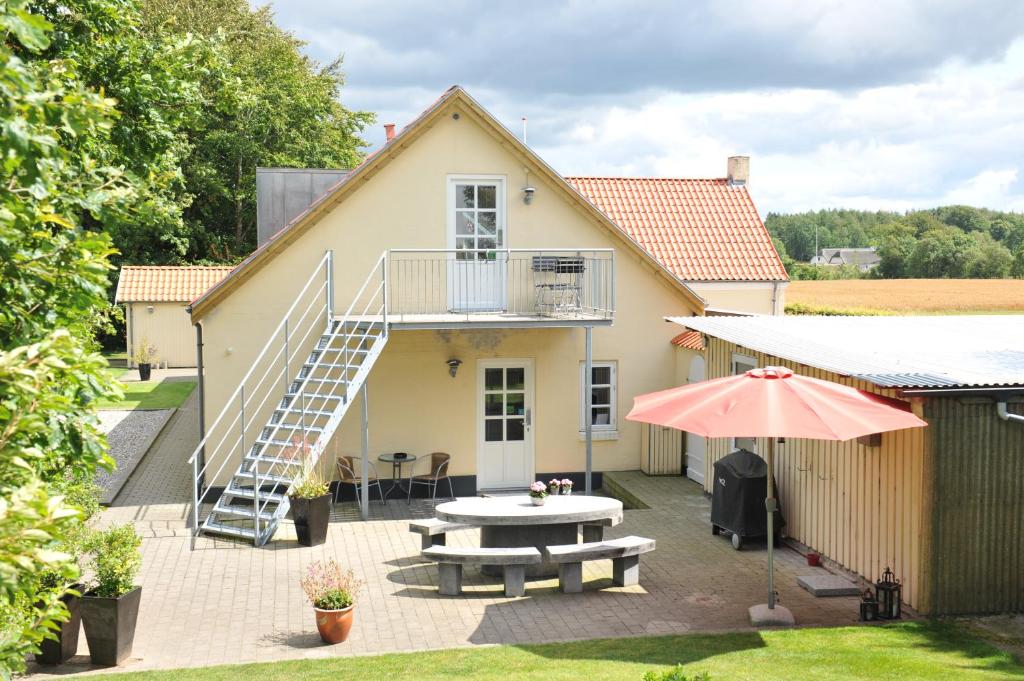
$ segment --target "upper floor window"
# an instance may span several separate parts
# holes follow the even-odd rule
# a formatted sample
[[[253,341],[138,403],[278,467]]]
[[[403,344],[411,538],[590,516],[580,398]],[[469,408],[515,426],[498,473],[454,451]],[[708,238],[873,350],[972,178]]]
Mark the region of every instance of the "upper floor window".
[[[454,248],[460,252],[456,254],[458,260],[481,260],[488,259],[488,250],[504,248],[505,234],[503,209],[504,195],[503,181],[496,179],[473,179],[451,178],[450,183],[450,208],[453,212],[452,219],[454,230]]]

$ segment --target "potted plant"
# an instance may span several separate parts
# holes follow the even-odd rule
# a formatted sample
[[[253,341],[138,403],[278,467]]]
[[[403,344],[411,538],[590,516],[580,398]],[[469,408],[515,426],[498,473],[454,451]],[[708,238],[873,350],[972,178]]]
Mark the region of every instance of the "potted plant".
[[[301,581],[301,586],[310,604],[314,607],[318,631],[323,641],[328,644],[342,643],[348,638],[353,622],[354,597],[362,583],[356,579],[351,570],[344,572],[335,560],[313,562],[308,568],[305,576]]]
[[[92,662],[99,665],[116,666],[129,657],[132,649],[142,588],[134,583],[141,566],[140,538],[131,524],[111,527],[92,536],[90,546],[93,556],[90,565],[95,583],[94,588],[83,596],[81,605],[82,619]]]
[[[561,480],[561,495],[572,495],[573,482],[571,479],[566,478]]]
[[[305,456],[299,476],[293,484],[289,494],[289,514],[294,524],[299,544],[305,546],[315,546],[325,543],[330,518],[331,504],[331,497],[329,484],[320,473],[318,467],[312,464],[308,456]]]
[[[560,492],[561,481],[557,479],[553,479],[548,482],[548,490],[550,495],[558,496]]]
[[[140,381],[144,382],[149,380],[151,376],[152,365],[158,361],[157,348],[153,345],[144,337],[133,353],[133,360],[137,365],[139,371]]]
[[[529,495],[532,503],[537,506],[544,505],[546,497],[548,496],[547,486],[542,481],[537,481],[531,484]]]

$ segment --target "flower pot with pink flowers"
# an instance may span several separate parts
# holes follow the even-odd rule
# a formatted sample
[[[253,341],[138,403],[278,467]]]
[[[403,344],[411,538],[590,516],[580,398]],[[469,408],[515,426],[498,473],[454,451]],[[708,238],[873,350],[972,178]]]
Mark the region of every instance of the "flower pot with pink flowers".
[[[362,585],[361,581],[356,578],[351,570],[344,571],[335,560],[314,561],[307,569],[306,575],[300,582],[307,599],[314,608],[318,632],[323,642],[329,644],[337,644],[347,640],[353,624],[355,594]]]
[[[571,495],[573,487],[573,480],[566,478],[560,481],[560,495]]]
[[[540,481],[535,481],[530,488],[529,496],[533,505],[539,506],[544,505],[546,498],[549,494],[547,485]]]
[[[550,495],[555,496],[560,494],[561,481],[557,478],[549,481],[548,484],[548,491]]]

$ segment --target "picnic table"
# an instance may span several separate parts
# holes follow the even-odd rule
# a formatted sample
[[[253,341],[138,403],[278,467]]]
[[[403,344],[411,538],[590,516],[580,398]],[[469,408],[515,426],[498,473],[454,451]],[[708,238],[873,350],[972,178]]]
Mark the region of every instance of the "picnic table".
[[[534,506],[527,495],[461,499],[436,506],[436,516],[441,520],[480,527],[481,548],[535,547],[543,554],[546,547],[578,543],[579,525],[592,523],[611,526],[621,523],[623,518],[623,507],[619,500],[604,497],[579,495],[549,496],[544,505]],[[527,574],[531,576],[554,576],[558,574],[558,566],[554,563],[544,562],[527,567]],[[481,570],[486,574],[501,574],[501,566],[484,566]]]

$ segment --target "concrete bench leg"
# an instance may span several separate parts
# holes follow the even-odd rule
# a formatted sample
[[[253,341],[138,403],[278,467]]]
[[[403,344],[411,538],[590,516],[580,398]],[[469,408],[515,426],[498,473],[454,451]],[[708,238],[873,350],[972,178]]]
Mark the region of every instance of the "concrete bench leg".
[[[588,543],[603,541],[604,527],[601,525],[590,525],[584,524],[582,527],[582,537],[583,543]]]
[[[571,563],[562,563],[558,565],[559,577],[559,584],[560,588],[563,593],[579,593],[583,591],[582,568],[582,562],[573,562]]]
[[[525,595],[525,565],[506,565],[504,568],[504,593],[506,597],[520,597]]]
[[[631,586],[639,584],[639,556],[630,556],[613,559],[613,581],[618,586]]]
[[[462,590],[462,565],[457,563],[439,563],[439,594],[447,596],[456,596],[461,594]]]
[[[445,533],[435,535],[431,536],[426,534],[421,535],[421,549],[427,549],[434,545],[446,546],[446,537]]]

